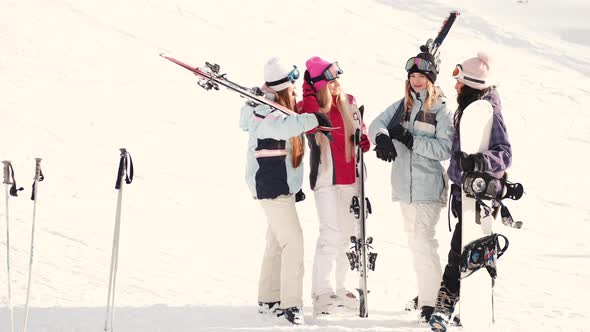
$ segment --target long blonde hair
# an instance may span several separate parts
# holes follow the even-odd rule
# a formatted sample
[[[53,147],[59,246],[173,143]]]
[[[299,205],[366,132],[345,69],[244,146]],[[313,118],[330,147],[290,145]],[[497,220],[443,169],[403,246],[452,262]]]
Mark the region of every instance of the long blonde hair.
[[[433,83],[429,80],[427,80],[427,89],[426,87],[427,95],[426,100],[424,101],[422,110],[428,113],[431,109],[433,105],[438,99],[441,95],[441,92],[439,88],[435,87]],[[411,86],[408,78],[405,85],[405,108],[406,112],[410,113],[413,107],[414,100],[411,94]]]
[[[301,163],[303,158],[304,152],[303,144],[302,140],[300,136],[295,136],[290,138],[290,142],[292,147],[291,161],[293,168],[297,168]],[[289,88],[287,88],[280,91],[276,92],[277,99],[277,103],[282,105],[293,111],[297,112],[296,103],[292,99],[290,95]]]
[[[343,119],[345,138],[345,160],[349,163],[354,153],[354,148],[352,140],[346,138],[352,136],[359,125],[353,118],[351,105],[346,94],[343,91],[341,86],[339,94],[334,97],[329,90],[328,84],[324,88],[316,92],[316,96],[321,113],[328,113],[331,111],[334,100],[336,103],[336,108],[340,113]],[[316,135],[316,140],[320,146],[320,147],[326,147],[329,142],[325,135],[318,132]],[[322,152],[328,149],[322,148]]]

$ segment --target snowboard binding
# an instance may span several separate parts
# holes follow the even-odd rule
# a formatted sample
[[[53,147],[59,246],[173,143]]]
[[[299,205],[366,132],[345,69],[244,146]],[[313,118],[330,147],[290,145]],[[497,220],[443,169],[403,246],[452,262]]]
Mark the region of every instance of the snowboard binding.
[[[464,173],[462,179],[463,189],[467,197],[474,198],[477,202],[477,206],[478,212],[476,221],[479,225],[479,210],[483,209],[486,216],[492,215],[495,219],[499,207],[501,218],[502,223],[507,226],[518,229],[522,228],[523,222],[514,220],[508,208],[501,201],[507,198],[513,200],[518,200],[524,195],[524,188],[522,184],[510,182],[504,178],[498,179],[487,173],[479,172],[472,172],[470,173]],[[488,200],[492,201],[492,208],[483,201]]]
[[[468,274],[462,277],[462,279],[469,276],[484,266],[493,280],[497,277],[496,262],[506,251],[509,245],[509,241],[503,234],[495,234],[485,236],[471,242],[464,247],[461,259],[460,271]],[[499,238],[504,239],[504,245],[500,246]]]
[[[498,179],[487,173],[481,172],[471,172],[469,173],[464,173],[462,181],[463,185],[463,189],[467,196],[472,198],[486,200],[495,200],[499,201],[506,198],[517,200],[521,198],[524,193],[523,185],[519,183],[513,183],[503,179]]]

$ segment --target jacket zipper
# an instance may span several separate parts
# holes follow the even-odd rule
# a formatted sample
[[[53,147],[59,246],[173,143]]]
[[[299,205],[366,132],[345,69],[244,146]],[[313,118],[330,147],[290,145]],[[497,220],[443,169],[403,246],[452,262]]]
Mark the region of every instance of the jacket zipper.
[[[410,203],[414,202],[413,201],[413,185],[412,164],[413,164],[412,160],[412,156],[413,154],[411,150],[409,151],[410,155]],[[416,93],[415,92],[416,98],[420,103],[421,105],[416,115],[422,110],[423,104],[418,93]],[[410,113],[410,118],[408,122],[408,130],[410,126],[411,124],[413,127],[413,123],[411,120],[411,115]],[[415,122],[415,117],[414,120]]]

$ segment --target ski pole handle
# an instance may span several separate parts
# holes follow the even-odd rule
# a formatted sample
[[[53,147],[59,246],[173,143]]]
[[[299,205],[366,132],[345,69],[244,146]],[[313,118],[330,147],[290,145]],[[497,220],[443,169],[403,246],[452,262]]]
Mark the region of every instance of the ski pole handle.
[[[132,183],[134,173],[133,164],[131,156],[125,148],[120,148],[120,159],[115,189],[120,190],[123,178],[125,178],[125,182],[128,184]]]
[[[1,162],[3,163],[3,183],[6,184],[12,184],[11,176],[10,172],[11,166],[11,162],[6,160]]]
[[[35,158],[35,173],[34,180],[40,181],[43,177],[41,169],[41,164],[42,158]]]

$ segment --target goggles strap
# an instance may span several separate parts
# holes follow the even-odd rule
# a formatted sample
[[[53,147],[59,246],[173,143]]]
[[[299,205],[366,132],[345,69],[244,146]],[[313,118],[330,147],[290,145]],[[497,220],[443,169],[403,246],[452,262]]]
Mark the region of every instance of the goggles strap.
[[[290,79],[287,75],[287,77],[283,78],[282,79],[270,82],[265,82],[267,86],[274,86],[279,85],[288,81],[290,81]]]

